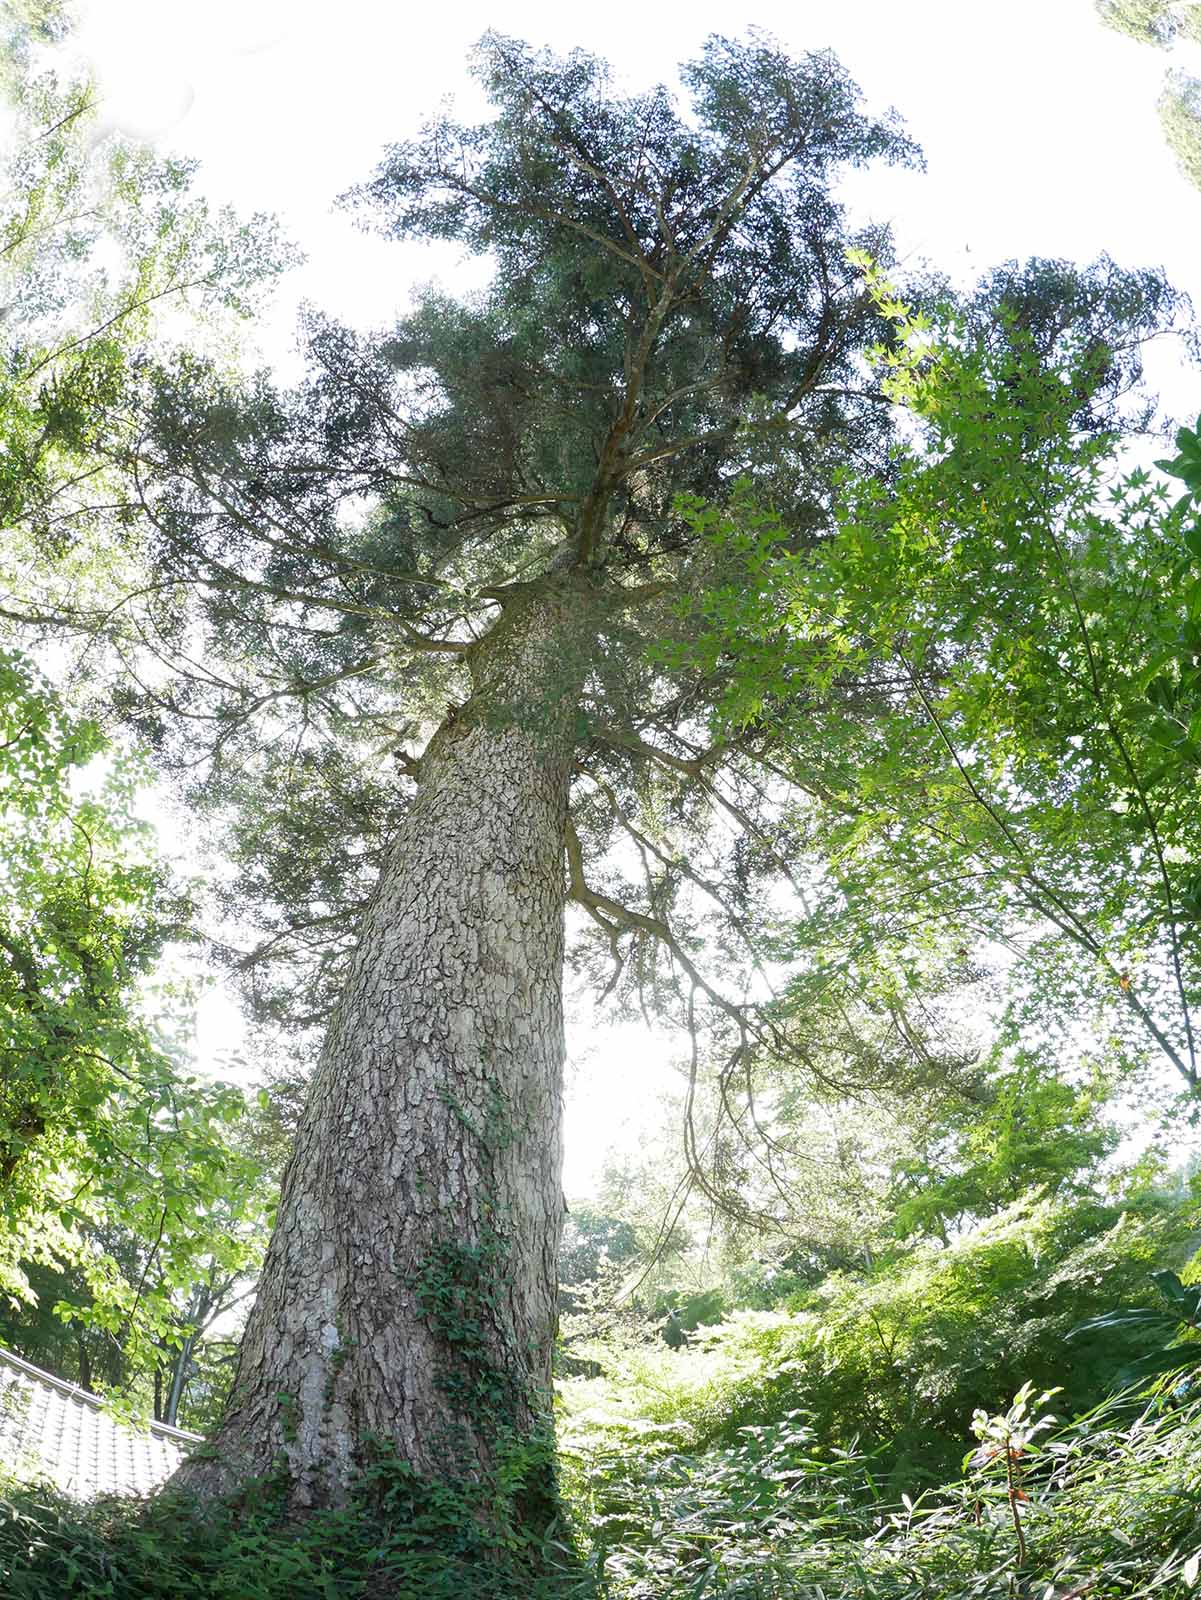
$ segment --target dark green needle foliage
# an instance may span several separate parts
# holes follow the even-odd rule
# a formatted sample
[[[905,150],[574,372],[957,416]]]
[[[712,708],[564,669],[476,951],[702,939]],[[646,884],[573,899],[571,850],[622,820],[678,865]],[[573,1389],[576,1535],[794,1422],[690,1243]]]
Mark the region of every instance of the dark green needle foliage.
[[[125,714],[171,759],[194,768],[233,825],[244,868],[236,908],[265,900],[263,950],[333,978],[425,740],[467,691],[462,656],[512,598],[569,566],[591,573],[595,609],[579,623],[584,691],[575,717],[582,751],[610,796],[594,785],[577,818],[588,858],[637,806],[636,782],[675,785],[681,821],[697,809],[686,733],[712,691],[647,665],[647,643],[678,626],[678,597],[702,581],[711,556],[673,507],[679,493],[719,497],[736,474],[752,471],[781,498],[797,539],[812,539],[824,520],[835,466],[850,459],[883,465],[889,422],[883,398],[863,382],[858,352],[889,333],[844,255],[856,243],[888,253],[882,231],[852,232],[830,189],[840,169],[872,160],[916,161],[915,149],[892,121],[868,118],[844,72],[828,54],[790,60],[768,43],[713,39],[682,74],[689,108],[664,89],[625,97],[601,62],[578,51],[563,59],[490,34],[476,59],[495,114],[477,128],[440,118],[388,155],[375,178],[352,198],[367,222],[399,238],[451,239],[495,264],[489,289],[465,302],[430,289],[393,328],[368,338],[312,313],[305,324],[310,376],[290,394],[261,383],[235,390],[194,359],[148,375],[149,431],[140,441],[130,518],[151,530],[147,555],[165,584],[137,604],[176,671],[170,682],[121,690]],[[282,1009],[292,979],[259,987],[265,1009]],[[306,991],[315,1020],[330,992],[320,975]],[[203,631],[206,671],[189,666],[198,625]],[[615,921],[621,935],[653,944],[646,928]]]
[[[680,75],[694,102],[689,119],[661,88],[629,101],[618,96],[603,64],[578,52],[562,63],[495,35],[485,43],[480,73],[499,116],[477,129],[436,122],[416,141],[394,148],[374,180],[356,195],[396,238],[438,237],[491,253],[498,269],[492,290],[477,308],[429,300],[380,352],[398,373],[437,372],[440,394],[412,436],[430,478],[461,483],[525,521],[524,500],[545,496],[536,509],[576,535],[586,558],[612,558],[602,518],[617,524],[616,556],[637,559],[679,538],[670,502],[679,491],[715,492],[732,467],[763,459],[771,429],[734,437],[757,410],[812,455],[838,433],[844,449],[872,439],[835,392],[864,333],[864,308],[845,274],[846,225],[829,189],[839,168],[875,159],[913,160],[914,149],[893,125],[866,120],[854,87],[829,55],[792,63],[766,45],[714,40]]]
[[[566,569],[588,573],[591,599],[561,643],[562,679],[504,691],[529,720],[572,695],[579,767],[568,845],[573,894],[592,920],[577,953],[601,985],[655,999],[683,1021],[690,993],[743,1042],[812,1055],[843,1023],[813,1026],[809,1041],[783,1040],[741,997],[762,950],[750,933],[767,878],[781,871],[777,807],[763,729],[711,740],[706,723],[731,663],[675,671],[650,647],[692,629],[683,603],[717,582],[720,557],[678,505],[727,501],[736,478],[749,476],[776,508],[794,548],[823,538],[840,469],[888,475],[892,409],[861,356],[896,339],[846,252],[866,247],[887,259],[884,230],[852,230],[834,195],[839,172],[865,162],[919,159],[893,120],[867,117],[847,76],[828,53],[791,60],[765,40],[713,40],[680,74],[690,105],[663,89],[625,96],[601,61],[577,51],[562,59],[493,33],[475,59],[494,112],[476,127],[441,116],[388,154],[373,180],[350,197],[366,223],[402,240],[447,239],[493,265],[489,287],[465,301],[429,289],[391,329],[366,337],[313,313],[305,322],[310,374],[295,391],[229,384],[194,358],[147,375],[149,423],[140,441],[127,522],[144,529],[158,585],[130,604],[174,670],[120,689],[124,712],[229,823],[240,871],[229,902],[242,928],[255,916],[261,937],[239,955],[266,1013],[317,1023],[327,1012],[389,829],[409,799],[427,740],[471,693],[464,660],[515,600],[536,595]],[[1076,412],[1081,429],[1110,425],[1139,370],[1137,343],[1170,314],[1174,300],[1159,276],[1041,261],[999,270],[964,312],[982,341],[1017,327],[1048,355],[1085,326],[1097,352]],[[704,940],[727,989],[698,973]],[[638,855],[632,872],[608,848],[620,839]]]

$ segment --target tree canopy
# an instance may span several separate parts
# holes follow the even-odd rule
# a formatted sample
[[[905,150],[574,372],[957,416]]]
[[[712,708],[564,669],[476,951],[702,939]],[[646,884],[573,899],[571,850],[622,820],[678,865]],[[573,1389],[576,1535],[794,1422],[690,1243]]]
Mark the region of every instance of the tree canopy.
[[[887,332],[842,252],[852,241],[885,250],[882,234],[851,237],[826,186],[840,163],[915,157],[901,132],[858,111],[852,85],[828,56],[793,64],[772,47],[716,41],[686,75],[696,113],[686,116],[663,90],[628,102],[611,92],[603,65],[578,53],[564,62],[492,36],[479,57],[497,116],[475,131],[436,121],[415,144],[397,148],[358,199],[393,233],[453,237],[497,261],[495,284],[473,304],[456,304],[432,290],[394,329],[369,340],[314,315],[308,327],[312,375],[296,393],[229,385],[219,370],[190,356],[146,374],[148,406],[121,523],[146,529],[144,592],[128,599],[121,703],[132,725],[182,766],[192,764],[233,827],[246,872],[237,890],[237,913],[264,904],[259,952],[302,963],[310,1020],[324,1016],[386,834],[404,803],[422,742],[463,690],[467,654],[504,611],[558,567],[575,565],[596,575],[604,645],[588,645],[577,731],[602,783],[580,812],[583,841],[623,827],[605,798],[651,762],[669,782],[687,778],[698,753],[678,736],[706,691],[646,665],[643,642],[674,627],[674,599],[702,548],[672,507],[676,492],[716,493],[734,471],[754,467],[788,484],[798,539],[820,525],[836,460],[882,460],[887,407],[857,380],[856,351]],[[259,990],[268,1010],[298,985],[288,967]],[[547,163],[563,172],[571,203],[546,206]],[[146,640],[173,673],[138,671]],[[586,885],[584,900],[604,924],[609,918]],[[188,655],[203,628],[203,671]]]
[[[1201,6],[1176,0],[1096,0],[1096,10],[1104,25],[1132,39],[1168,51],[1181,41],[1194,45],[1201,43]],[[1169,70],[1165,75],[1157,109],[1166,144],[1175,155],[1180,172],[1196,188],[1201,189],[1201,81],[1182,70]]]
[[[742,551],[744,577],[703,602],[716,625],[706,649],[737,654],[739,681],[725,708],[735,723],[768,719],[794,743],[799,781],[820,797],[797,814],[798,844],[823,863],[817,915],[798,926],[799,949],[824,950],[799,994],[839,960],[868,965],[894,986],[920,985],[944,963],[967,974],[984,941],[1014,950],[1015,1008],[1048,1038],[1087,1004],[1114,1050],[1165,1057],[1192,1088],[1196,1084],[1195,773],[1195,533],[1190,492],[1172,506],[1169,489],[1143,471],[1115,478],[1113,436],[1080,437],[1069,420],[1090,355],[1086,333],[1074,358],[1048,366],[1021,335],[994,352],[975,349],[954,321],[937,330],[882,291],[908,341],[889,361],[889,387],[927,427],[924,444],[901,453],[891,482],[847,476],[834,538],[813,552],[790,553],[787,531],[763,515],[729,519],[716,533]],[[872,673],[889,686],[885,714],[863,717],[860,685]],[[1182,429],[1174,472],[1190,474],[1196,435]]]
[[[193,940],[193,907],[154,852],[150,829],[131,814],[142,769],[104,741],[96,725],[72,716],[28,662],[7,654],[0,662],[0,877],[6,889],[0,947],[0,1292],[17,1311],[67,1272],[43,1313],[54,1311],[91,1327],[137,1366],[165,1336],[173,1337],[185,1303],[213,1268],[235,1278],[252,1263],[263,1226],[262,1159],[232,1141],[229,1130],[247,1114],[242,1090],[193,1078],[186,1066],[187,993],[146,989],[169,943]]]
[[[793,63],[768,44],[715,40],[681,76],[694,101],[687,115],[663,89],[629,100],[614,93],[603,64],[578,52],[564,61],[490,35],[477,60],[496,115],[475,129],[438,118],[351,197],[370,222],[397,236],[451,238],[496,262],[493,284],[468,304],[430,290],[394,328],[370,339],[313,314],[308,323],[311,377],[290,395],[261,382],[238,389],[191,356],[147,375],[148,411],[124,518],[150,531],[144,558],[153,577],[129,606],[172,674],[138,672],[139,640],[126,636],[119,700],[131,724],[196,781],[193,794],[228,821],[243,872],[229,903],[243,930],[235,959],[253,974],[264,1014],[318,1024],[328,1013],[386,837],[420,777],[420,750],[448,708],[462,704],[472,650],[558,570],[588,571],[595,587],[577,639],[560,643],[561,676],[526,694],[519,715],[535,724],[578,678],[577,779],[568,848],[573,895],[592,921],[597,974],[615,959],[626,995],[659,989],[679,1020],[694,987],[714,1014],[741,1029],[755,1010],[735,988],[697,977],[701,925],[739,975],[763,966],[745,931],[757,879],[782,870],[761,737],[749,726],[709,742],[704,723],[729,671],[713,656],[702,671],[673,671],[646,646],[686,631],[679,601],[719,581],[715,549],[680,511],[681,497],[723,503],[741,473],[774,503],[796,548],[820,541],[846,464],[887,476],[891,402],[860,361],[868,345],[896,337],[845,252],[888,249],[879,229],[852,235],[828,186],[840,165],[918,158],[894,122],[864,116],[847,77],[828,55]],[[1074,420],[1087,430],[1106,425],[1139,375],[1139,340],[1172,314],[1173,298],[1160,276],[1038,262],[995,272],[964,311],[975,339],[991,344],[1019,323],[1047,359],[1079,334],[1095,347]],[[243,929],[258,916],[262,936],[247,949]],[[203,628],[203,670],[188,656]]]
[[[74,607],[51,606],[57,628],[81,624],[80,601],[87,594],[101,617],[119,595],[105,587],[112,567],[89,536],[93,505],[105,502],[106,460],[100,441],[129,418],[128,397],[138,356],[168,319],[192,343],[219,345],[214,318],[246,316],[258,302],[256,292],[290,256],[269,218],[243,223],[231,211],[212,208],[191,191],[194,164],[160,156],[101,128],[97,89],[85,75],[65,76],[49,47],[66,33],[69,21],[59,0],[4,7],[0,72],[0,102],[6,122],[0,219],[0,518],[7,533],[0,568],[0,616],[19,627],[51,620],[42,602],[71,595]]]
[[[1174,0],[1096,0],[1096,11],[1105,25],[1138,41],[1167,49],[1179,38],[1201,42],[1201,6]]]
[[[196,943],[196,912],[188,886],[169,872],[137,810],[152,774],[142,758],[101,729],[97,699],[80,710],[89,663],[70,648],[95,632],[80,616],[81,601],[109,615],[126,579],[88,533],[111,473],[99,440],[124,424],[134,365],[170,310],[176,330],[201,338],[204,314],[250,311],[252,285],[270,271],[277,248],[273,226],[251,230],[189,195],[191,168],[101,132],[94,84],[58,73],[52,49],[68,26],[60,5],[4,7],[2,73],[6,140],[0,218],[0,523],[0,610],[10,642],[0,653],[0,871],[5,891],[0,930],[0,1280],[10,1341],[28,1350],[34,1321],[58,1320],[74,1377],[128,1386],[174,1355],[196,1321],[188,1309],[203,1285],[245,1272],[262,1242],[268,1183],[263,1159],[233,1133],[247,1112],[242,1090],[192,1077],[186,1051],[192,995],[158,971],[169,948]],[[74,609],[43,608],[49,593],[73,595]],[[134,1403],[150,1406],[149,1388],[139,1388]],[[52,639],[35,634],[53,620]]]

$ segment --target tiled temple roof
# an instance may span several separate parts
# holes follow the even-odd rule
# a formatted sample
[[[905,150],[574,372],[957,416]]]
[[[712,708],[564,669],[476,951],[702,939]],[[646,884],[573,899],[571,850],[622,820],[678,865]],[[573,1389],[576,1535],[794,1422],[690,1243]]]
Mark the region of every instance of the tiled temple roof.
[[[74,1498],[85,1499],[100,1493],[144,1494],[163,1483],[179,1465],[185,1444],[198,1441],[198,1436],[158,1422],[145,1429],[126,1424],[106,1413],[97,1397],[30,1364],[0,1348],[0,1470],[24,1480],[49,1480]]]

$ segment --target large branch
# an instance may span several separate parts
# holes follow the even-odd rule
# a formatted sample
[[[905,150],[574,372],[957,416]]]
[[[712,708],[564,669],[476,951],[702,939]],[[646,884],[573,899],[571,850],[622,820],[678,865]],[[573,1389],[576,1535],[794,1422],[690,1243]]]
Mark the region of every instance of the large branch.
[[[569,877],[569,897],[591,914],[609,934],[613,924],[648,935],[660,943],[667,949],[694,986],[704,994],[714,1006],[743,1032],[749,1033],[762,1043],[777,1039],[776,1030],[753,1017],[752,1009],[730,1001],[709,983],[679,942],[666,921],[632,910],[609,896],[591,889],[586,880],[582,844],[570,816],[565,827],[565,846]]]

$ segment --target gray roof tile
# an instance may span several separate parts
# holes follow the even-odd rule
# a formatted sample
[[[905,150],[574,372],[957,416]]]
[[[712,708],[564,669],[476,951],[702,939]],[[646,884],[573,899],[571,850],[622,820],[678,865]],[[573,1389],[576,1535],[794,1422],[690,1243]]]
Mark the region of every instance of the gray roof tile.
[[[0,1469],[26,1480],[49,1480],[75,1498],[84,1499],[100,1493],[143,1494],[163,1483],[179,1465],[185,1444],[198,1441],[199,1436],[157,1422],[142,1430],[105,1413],[99,1398],[0,1349]]]

